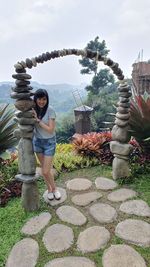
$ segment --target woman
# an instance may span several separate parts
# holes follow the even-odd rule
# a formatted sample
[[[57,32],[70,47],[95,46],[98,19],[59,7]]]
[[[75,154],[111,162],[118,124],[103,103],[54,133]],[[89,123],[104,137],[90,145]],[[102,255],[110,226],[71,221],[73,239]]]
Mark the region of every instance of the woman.
[[[34,97],[35,107],[33,110],[33,113],[37,123],[35,125],[33,144],[34,151],[36,154],[41,164],[42,172],[42,174],[46,183],[48,191],[48,195],[47,196],[49,200],[53,200],[54,198],[58,200],[62,197],[60,193],[56,188],[52,171],[53,161],[53,157],[55,153],[56,144],[55,125],[55,121],[56,115],[53,109],[49,105],[49,99],[47,91],[43,89],[38,89],[35,93]]]

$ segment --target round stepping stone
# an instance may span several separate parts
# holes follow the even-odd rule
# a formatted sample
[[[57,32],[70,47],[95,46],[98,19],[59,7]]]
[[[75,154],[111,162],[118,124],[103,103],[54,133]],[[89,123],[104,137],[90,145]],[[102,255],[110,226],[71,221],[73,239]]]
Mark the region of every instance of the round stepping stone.
[[[50,213],[46,212],[44,212],[39,215],[32,218],[25,224],[21,230],[22,233],[30,235],[34,235],[41,231],[49,222],[51,218],[51,217]]]
[[[118,224],[115,230],[115,234],[119,237],[131,243],[139,246],[148,247],[150,246],[150,224],[147,223],[147,222],[140,220],[128,219],[123,221]]]
[[[95,181],[95,184],[97,189],[106,190],[110,190],[116,188],[118,185],[116,182],[110,179],[103,177],[97,177]]]
[[[55,206],[59,204],[64,202],[67,198],[66,190],[62,188],[57,187],[58,191],[59,190],[61,194],[61,198],[62,199],[58,200],[53,199],[55,200],[50,200],[47,198],[48,190],[47,190],[44,192],[43,197],[46,203],[50,204],[51,206]]]
[[[38,243],[34,240],[30,238],[26,238],[16,243],[12,249],[8,258],[6,265],[6,267],[26,267],[28,266],[33,267],[36,265],[39,254],[39,248]]]
[[[58,216],[62,221],[70,223],[76,225],[81,225],[85,224],[86,220],[87,220],[85,216],[77,209],[75,207],[67,206],[61,206],[61,207],[57,209],[56,213]]]
[[[73,257],[69,257],[59,258],[55,259],[46,264],[44,267],[71,267],[69,266],[74,267],[96,267],[95,263],[87,258],[83,257],[79,257],[71,256]]]
[[[120,209],[123,212],[129,214],[131,214],[139,216],[145,216],[150,217],[150,208],[146,202],[142,200],[131,200],[126,202],[125,202],[121,204]]]
[[[136,192],[130,189],[128,189],[122,188],[124,189],[119,189],[110,193],[108,196],[108,200],[109,200],[113,202],[125,201],[126,200],[132,198],[136,196]]]
[[[111,247],[104,251],[104,253],[102,259],[103,267],[146,267],[145,261],[144,260],[138,252],[131,247],[127,245],[112,245]]]
[[[85,178],[77,178],[73,179],[67,182],[67,188],[70,190],[76,191],[80,191],[89,189],[92,185],[92,182],[89,180]]]
[[[48,228],[44,234],[43,239],[43,243],[44,241],[45,246],[49,252],[61,252],[68,249],[73,243],[74,237],[74,235],[72,230],[70,227],[60,224],[54,224]]]
[[[77,245],[78,249],[82,251],[83,253],[94,252],[100,249],[105,247],[110,238],[110,234],[106,228],[105,227],[95,226],[94,226],[87,229],[80,233],[78,238]]]
[[[112,207],[110,205],[101,203],[97,203],[97,204],[92,205],[89,210],[90,213],[98,222],[103,223],[108,223],[112,222],[117,218],[117,214],[116,210]]]
[[[98,192],[90,192],[88,193],[78,194],[72,197],[72,202],[75,204],[79,206],[85,206],[98,199],[102,197],[102,194]]]

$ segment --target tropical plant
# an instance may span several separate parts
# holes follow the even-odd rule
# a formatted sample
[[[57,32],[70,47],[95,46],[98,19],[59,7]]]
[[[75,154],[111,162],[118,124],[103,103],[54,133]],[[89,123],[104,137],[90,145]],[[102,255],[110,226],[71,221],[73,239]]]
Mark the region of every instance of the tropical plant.
[[[13,132],[16,127],[16,122],[13,121],[14,111],[10,105],[8,104],[0,104],[0,154],[6,150],[11,148],[16,145],[17,141],[15,137],[14,139]]]

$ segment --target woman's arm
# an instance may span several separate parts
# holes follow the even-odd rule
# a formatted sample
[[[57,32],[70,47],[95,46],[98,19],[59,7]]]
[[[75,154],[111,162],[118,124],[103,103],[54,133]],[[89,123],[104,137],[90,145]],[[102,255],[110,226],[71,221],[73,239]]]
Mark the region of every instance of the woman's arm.
[[[43,122],[43,121],[38,119],[37,122],[38,122],[40,127],[41,127],[49,133],[53,133],[55,129],[55,119],[50,119],[49,118],[48,125]]]

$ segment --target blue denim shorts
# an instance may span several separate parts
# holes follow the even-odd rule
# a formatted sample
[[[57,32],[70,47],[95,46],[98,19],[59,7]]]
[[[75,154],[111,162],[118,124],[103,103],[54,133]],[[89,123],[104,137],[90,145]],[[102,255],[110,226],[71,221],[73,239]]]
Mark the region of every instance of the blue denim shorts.
[[[46,156],[54,156],[56,147],[56,138],[54,135],[54,137],[46,139],[35,138],[34,136],[33,141],[33,148],[35,153],[40,153]]]

